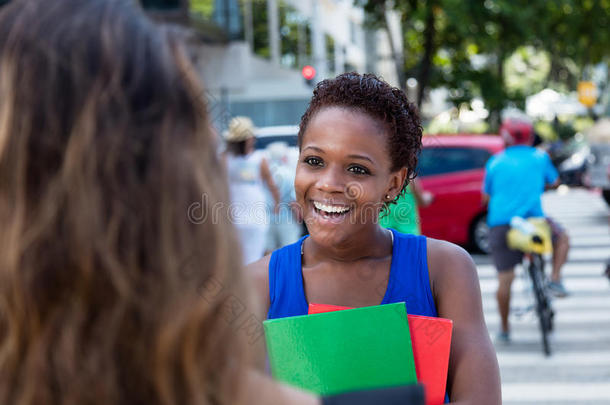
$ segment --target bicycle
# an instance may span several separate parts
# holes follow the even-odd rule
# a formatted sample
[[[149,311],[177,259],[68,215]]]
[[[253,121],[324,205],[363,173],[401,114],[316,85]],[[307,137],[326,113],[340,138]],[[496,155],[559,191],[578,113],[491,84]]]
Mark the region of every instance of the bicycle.
[[[531,218],[525,219],[517,217],[511,220],[511,228],[507,235],[508,246],[512,249],[521,250],[524,254],[523,268],[527,269],[532,285],[535,302],[535,307],[539,322],[542,338],[543,353],[547,356],[551,356],[551,349],[549,339],[549,335],[553,328],[554,312],[551,303],[551,298],[546,289],[545,262],[544,256],[552,253],[551,230],[549,225],[545,218]]]

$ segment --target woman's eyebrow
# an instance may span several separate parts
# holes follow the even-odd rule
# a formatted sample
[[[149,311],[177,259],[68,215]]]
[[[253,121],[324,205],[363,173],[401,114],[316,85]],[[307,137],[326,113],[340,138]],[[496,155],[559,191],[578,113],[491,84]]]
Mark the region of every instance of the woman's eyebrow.
[[[357,159],[366,160],[373,164],[375,163],[372,159],[367,156],[363,155],[355,154],[351,154],[347,156],[347,157],[351,159]],[[308,149],[310,149],[316,152],[320,153],[324,153],[324,150],[318,147],[314,146],[307,146],[302,150],[304,151]]]
[[[362,155],[354,154],[350,154],[352,155],[348,155],[348,158],[355,159],[361,159],[366,160],[373,164],[374,164],[374,161],[370,158],[366,156]]]
[[[303,151],[309,149],[311,149],[317,152],[321,153],[325,152],[320,148],[315,146],[308,146],[304,148],[303,147]]]

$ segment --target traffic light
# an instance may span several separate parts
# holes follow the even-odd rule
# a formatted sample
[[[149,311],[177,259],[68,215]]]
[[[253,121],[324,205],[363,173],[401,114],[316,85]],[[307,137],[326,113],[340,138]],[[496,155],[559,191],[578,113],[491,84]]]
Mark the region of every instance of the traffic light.
[[[314,84],[314,80],[316,73],[316,72],[315,68],[309,65],[307,65],[302,68],[302,75],[304,78],[306,82],[306,84],[312,87],[315,83]]]

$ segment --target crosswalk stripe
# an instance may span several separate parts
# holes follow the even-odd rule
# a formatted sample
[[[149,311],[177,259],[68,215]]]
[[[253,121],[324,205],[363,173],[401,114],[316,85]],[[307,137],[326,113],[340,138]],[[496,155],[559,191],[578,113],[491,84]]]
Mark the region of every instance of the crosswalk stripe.
[[[557,312],[572,310],[576,310],[581,311],[585,309],[588,310],[590,309],[610,312],[610,299],[603,299],[602,296],[586,296],[588,295],[576,296],[573,295],[564,299],[555,299],[551,302],[553,307]],[[534,303],[533,299],[525,295],[520,295],[514,294],[511,300],[511,311],[517,309],[521,310],[531,305]],[[495,301],[491,301],[492,305],[487,305],[490,311],[495,312],[496,308]]]
[[[600,276],[598,280],[593,278],[589,279],[583,278],[579,279],[575,278],[565,278],[563,281],[566,288],[569,291],[573,294],[580,293],[602,292],[607,291],[610,295],[610,287],[607,280]],[[497,280],[493,279],[482,279],[480,282],[482,293],[491,293],[496,291],[497,287]]]
[[[570,278],[587,277],[598,277],[602,278],[602,271],[604,267],[602,263],[568,263],[562,268],[562,275],[565,277],[570,276]],[[477,272],[480,279],[489,278],[497,278],[497,271],[492,264],[481,264],[477,266]],[[523,271],[521,266],[519,266],[516,271],[518,279]],[[550,266],[547,266],[547,272],[550,272]],[[607,255],[610,255],[610,251]],[[608,284],[609,288],[610,284]]]
[[[551,335],[551,343],[555,345],[578,343],[591,343],[599,341],[610,341],[610,327],[609,325],[606,329],[591,330],[567,329]],[[512,343],[517,344],[526,343],[539,344],[541,341],[541,336],[536,324],[536,327],[526,329],[514,328],[513,333],[511,335]],[[532,318],[531,320],[532,324],[538,320]],[[492,339],[495,337],[492,333],[490,335]]]
[[[528,403],[535,403],[555,401],[570,401],[571,404],[582,403],[578,401],[606,401],[610,402],[610,383],[575,383],[557,382],[555,383],[508,383],[503,385],[502,390],[503,401],[525,401]]]
[[[551,367],[578,366],[606,366],[610,368],[610,351],[594,351],[596,352],[584,351],[556,352],[551,357],[545,357],[541,351],[529,353],[530,352],[513,353],[505,352],[497,353],[498,361],[505,366],[518,366],[522,367],[537,366]]]
[[[560,311],[556,309],[555,314],[555,323],[569,323],[572,325],[584,324],[592,322],[599,322],[600,325],[604,323],[610,326],[610,313],[607,309],[583,311],[579,309],[574,310],[564,309]],[[485,313],[485,318],[487,323],[499,323],[499,314],[496,312]]]

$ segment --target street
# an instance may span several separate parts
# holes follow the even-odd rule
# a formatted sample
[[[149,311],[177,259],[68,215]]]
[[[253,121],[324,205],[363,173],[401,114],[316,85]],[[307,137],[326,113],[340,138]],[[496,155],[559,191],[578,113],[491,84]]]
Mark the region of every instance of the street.
[[[533,311],[526,312],[519,316],[514,314],[525,309],[530,301],[522,271],[518,267],[511,303],[512,342],[506,345],[495,343],[501,371],[503,399],[503,404],[610,404],[610,282],[602,274],[606,260],[610,255],[610,234],[608,220],[609,210],[599,194],[581,189],[565,189],[544,194],[543,201],[545,212],[566,228],[571,239],[571,248],[568,261],[563,270],[564,284],[571,294],[568,298],[554,300],[555,315],[555,330],[551,342],[553,353],[550,358],[544,357],[541,347],[541,339],[537,319]],[[494,340],[499,328],[499,317],[495,300],[496,272],[488,256],[473,255],[479,272],[486,320],[490,334]],[[547,274],[551,271],[547,264]]]

